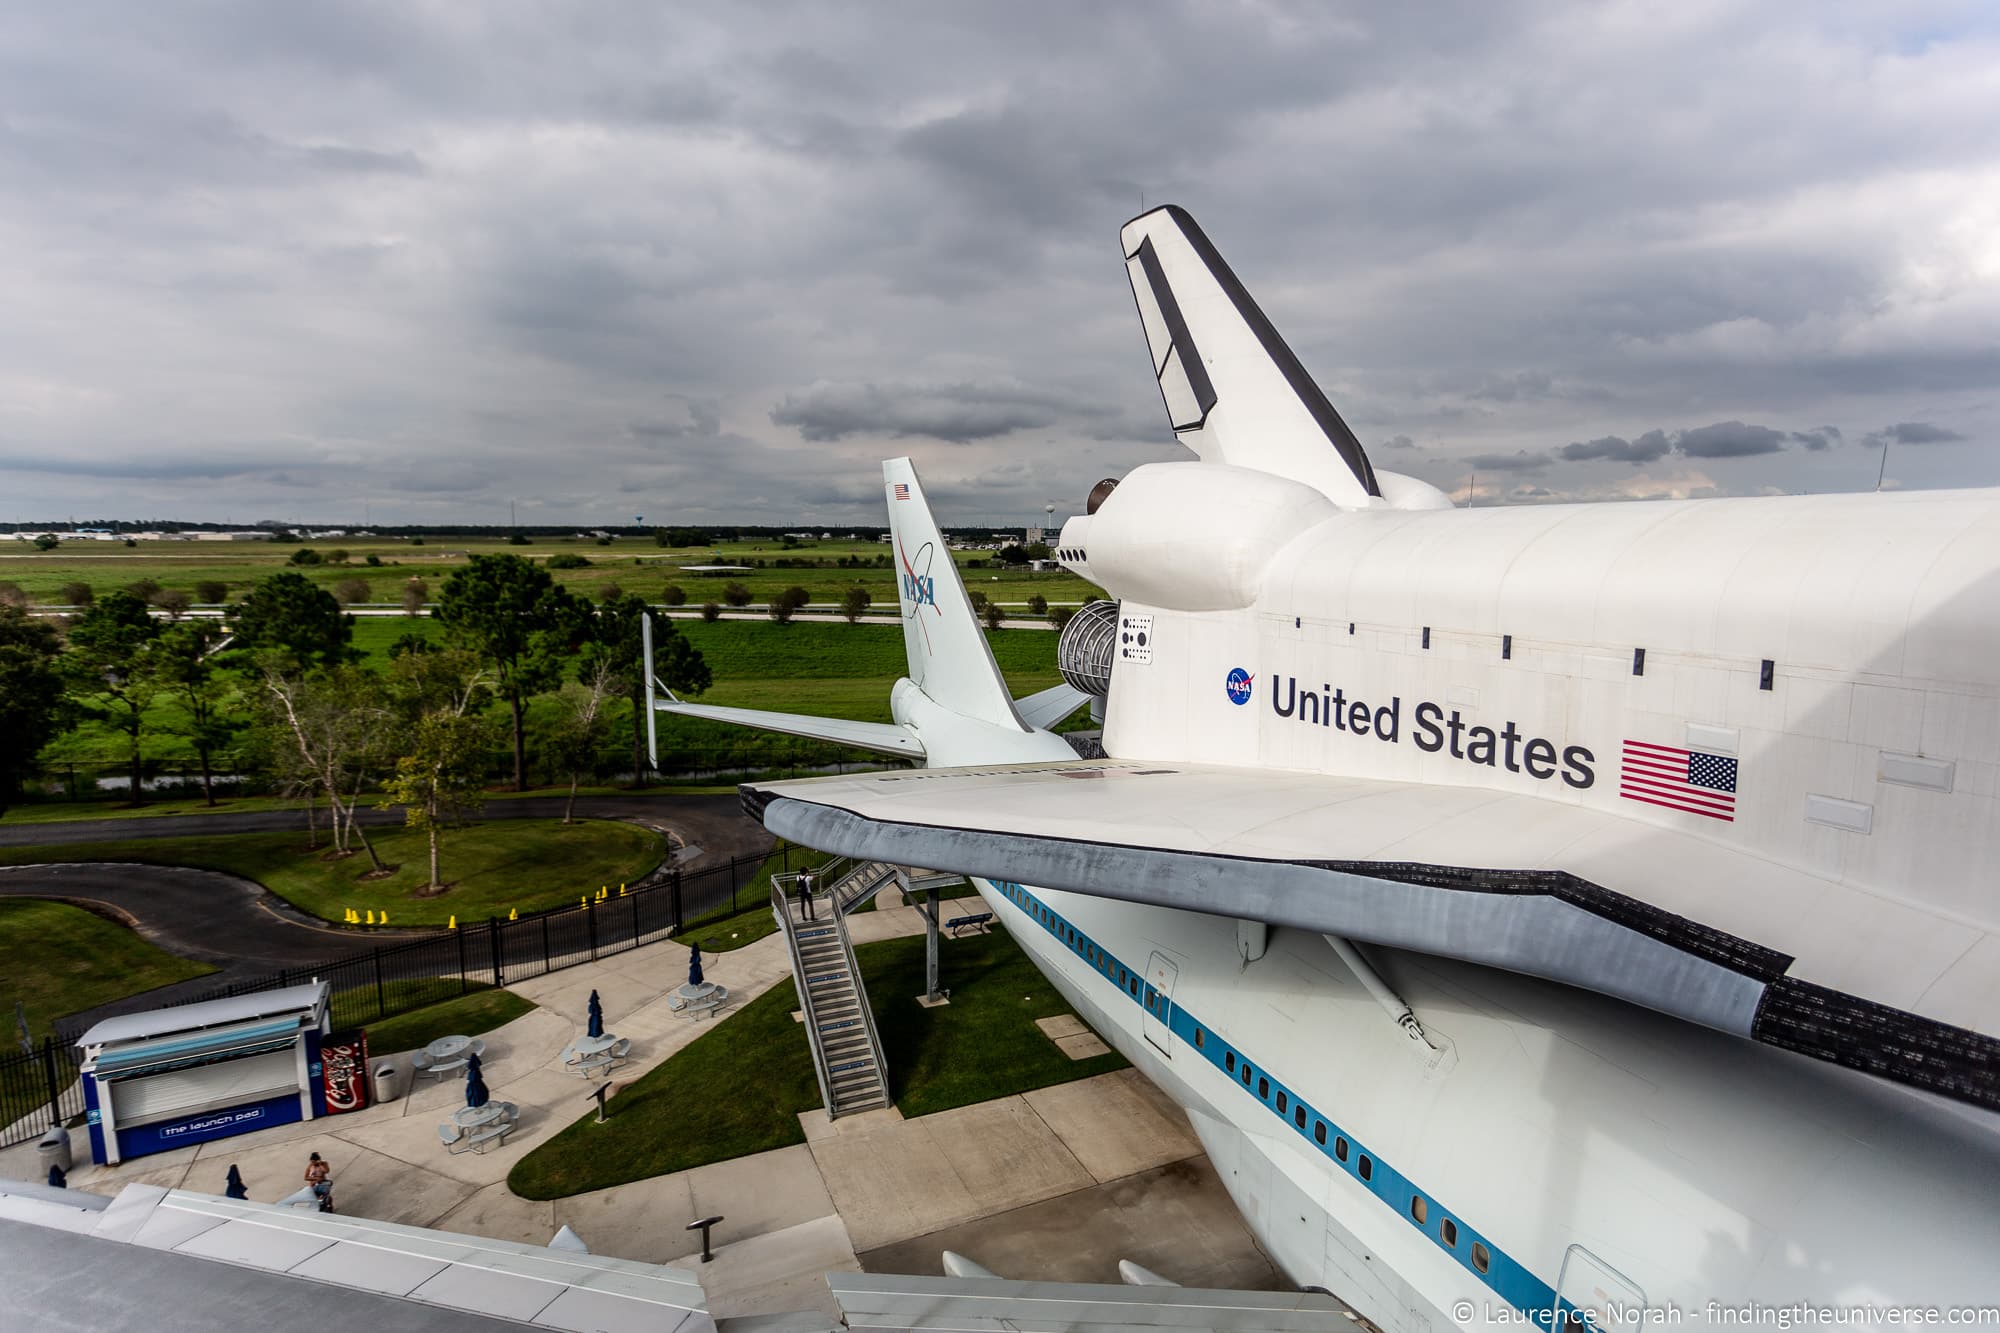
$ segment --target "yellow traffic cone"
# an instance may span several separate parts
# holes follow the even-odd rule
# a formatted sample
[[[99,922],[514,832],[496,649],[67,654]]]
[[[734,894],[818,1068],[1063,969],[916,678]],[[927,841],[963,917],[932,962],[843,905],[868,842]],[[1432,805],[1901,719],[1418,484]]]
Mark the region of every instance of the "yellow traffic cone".
[[[448,927],[449,930],[456,930],[456,920],[455,913],[449,916]]]
[[[387,925],[389,919],[385,908],[379,915],[379,919],[378,924]]]
[[[366,916],[366,924],[372,925],[375,924],[375,915],[373,909],[368,909]]]
[[[580,905],[587,907],[589,906],[589,897],[586,895],[580,897]]]
[[[511,907],[510,909],[508,920],[513,921],[517,919],[517,910]]]
[[[621,883],[619,891],[619,896],[626,896],[626,884]]]

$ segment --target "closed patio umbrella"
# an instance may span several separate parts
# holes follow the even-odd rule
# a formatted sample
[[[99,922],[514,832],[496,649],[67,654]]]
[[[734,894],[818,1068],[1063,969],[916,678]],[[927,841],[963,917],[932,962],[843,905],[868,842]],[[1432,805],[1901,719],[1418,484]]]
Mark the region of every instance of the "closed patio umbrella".
[[[469,1107],[480,1107],[486,1105],[490,1098],[490,1094],[483,1080],[480,1057],[475,1053],[468,1058],[466,1077],[466,1100]]]
[[[241,1176],[237,1165],[231,1164],[228,1169],[225,1185],[225,1197],[238,1200],[248,1200],[247,1188]]]
[[[588,1001],[587,1037],[600,1039],[604,1034],[604,1024],[602,1008],[598,992],[593,988]]]
[[[704,982],[700,945],[696,943],[691,947],[688,982],[691,987],[700,987]]]

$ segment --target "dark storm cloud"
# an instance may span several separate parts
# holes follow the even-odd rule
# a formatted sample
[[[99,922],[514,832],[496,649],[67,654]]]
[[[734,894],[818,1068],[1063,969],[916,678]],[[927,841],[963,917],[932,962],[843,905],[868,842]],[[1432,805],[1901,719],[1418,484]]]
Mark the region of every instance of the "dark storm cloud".
[[[1774,453],[1783,448],[1787,437],[1785,432],[1762,426],[1748,425],[1739,421],[1728,421],[1681,432],[1676,439],[1675,448],[1687,457],[1709,459],[1737,458]]]
[[[1664,457],[1673,448],[1664,432],[1656,429],[1631,440],[1616,436],[1607,436],[1589,441],[1565,445],[1559,455],[1566,461],[1608,460],[1642,464]]]
[[[819,382],[788,395],[770,410],[772,423],[795,428],[808,441],[833,441],[857,435],[903,437],[924,436],[955,443],[989,439],[1016,431],[1048,426],[1065,414],[1094,415],[1094,409],[1024,385],[967,383],[936,385]]]
[[[1483,453],[1466,456],[1457,461],[1477,471],[1520,472],[1538,472],[1547,468],[1553,460],[1545,453],[1521,451],[1512,454],[1498,453]]]
[[[1884,441],[1907,444],[1922,444],[1959,442],[1966,438],[1963,434],[1925,422],[1902,422],[1870,434],[1867,438],[1870,443],[1878,444]]]
[[[0,29],[0,442],[0,518],[53,517],[117,491],[135,505],[308,509],[314,500],[274,478],[317,484],[330,515],[369,498],[407,518],[489,517],[513,498],[552,520],[600,523],[609,504],[713,520],[880,521],[876,459],[907,451],[952,504],[1012,522],[1143,462],[1175,457],[1113,239],[1122,220],[1166,199],[1188,205],[1361,438],[1443,484],[1479,468],[1536,482],[1481,499],[1713,493],[1708,461],[1737,489],[1872,487],[1875,469],[1828,427],[1743,425],[1931,417],[1868,437],[1919,444],[1993,433],[2000,287],[1990,268],[1990,42],[1951,10],[1841,10],[1723,0],[1667,23],[1633,12],[1452,1],[1421,12],[1167,2],[1079,6],[671,7],[607,0],[577,17],[530,7],[205,5],[178,11],[114,0],[109,7],[28,6]],[[1926,485],[1998,480],[2000,458],[1942,448]]]

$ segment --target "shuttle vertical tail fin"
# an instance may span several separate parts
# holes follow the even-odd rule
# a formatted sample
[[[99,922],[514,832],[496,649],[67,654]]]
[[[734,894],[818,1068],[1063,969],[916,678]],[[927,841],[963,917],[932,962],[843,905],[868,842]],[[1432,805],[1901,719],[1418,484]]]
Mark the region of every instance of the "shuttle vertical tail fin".
[[[1021,719],[990,650],[949,551],[929,509],[913,464],[907,457],[884,461],[883,469],[910,680],[935,703],[951,712],[983,722],[1023,732],[1030,730]]]
[[[1176,437],[1204,459],[1274,474],[1307,484],[1345,508],[1365,507],[1383,494],[1364,449],[1192,217],[1179,207],[1166,205],[1131,220],[1121,230],[1122,248],[1158,381]]]

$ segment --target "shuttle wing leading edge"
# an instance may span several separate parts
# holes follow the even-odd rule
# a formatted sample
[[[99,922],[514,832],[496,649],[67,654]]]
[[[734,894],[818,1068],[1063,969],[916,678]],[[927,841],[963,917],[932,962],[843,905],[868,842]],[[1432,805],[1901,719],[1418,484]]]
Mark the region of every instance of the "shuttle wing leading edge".
[[[928,866],[999,880],[1329,933],[1535,975],[1621,998],[1685,1020],[2000,1110],[2000,1049],[1975,975],[1983,932],[1784,866],[1578,807],[1495,791],[1175,764],[1080,761],[878,774],[744,786],[745,802],[775,833],[826,851]],[[1905,960],[1899,975],[1886,979],[1879,961],[1885,949]]]

